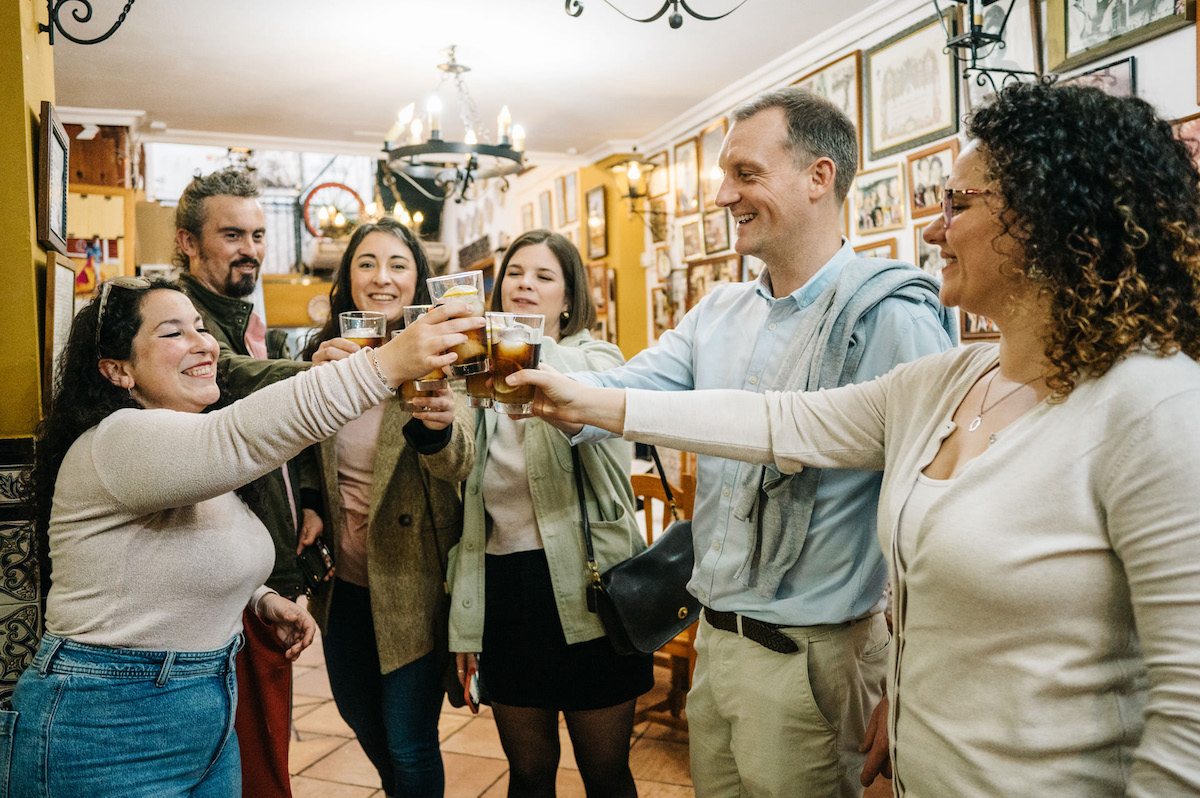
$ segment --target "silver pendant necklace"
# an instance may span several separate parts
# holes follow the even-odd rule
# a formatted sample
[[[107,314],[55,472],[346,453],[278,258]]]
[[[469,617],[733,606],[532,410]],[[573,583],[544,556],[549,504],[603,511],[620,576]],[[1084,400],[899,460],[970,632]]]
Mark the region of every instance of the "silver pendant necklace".
[[[998,365],[993,371],[981,401],[979,410],[968,426],[968,432],[975,432],[981,424],[985,414],[1009,398],[1022,388],[1042,378],[1038,376],[1017,386],[988,406],[987,399],[993,382],[1000,371]]]

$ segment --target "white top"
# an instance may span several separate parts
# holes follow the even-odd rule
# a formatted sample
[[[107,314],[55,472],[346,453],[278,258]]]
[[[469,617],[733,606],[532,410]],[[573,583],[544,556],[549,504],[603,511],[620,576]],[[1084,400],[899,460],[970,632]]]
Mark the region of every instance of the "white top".
[[[241,629],[241,610],[260,595],[274,563],[274,547],[264,525],[232,491],[273,469],[390,395],[365,353],[307,371],[267,387],[223,409],[201,415],[162,409],[118,410],[79,437],[66,454],[57,479],[49,526],[53,581],[47,598],[46,627],[51,633],[88,644],[144,650],[207,651],[221,648]]]
[[[1123,359],[1101,380],[1084,381],[1062,404],[1042,403],[1001,431],[995,444],[971,462],[929,506],[915,541],[898,540],[897,524],[919,474],[954,427],[951,416],[974,381],[997,363],[996,345],[972,345],[907,364],[872,382],[809,394],[627,391],[626,437],[694,451],[775,463],[785,473],[806,465],[884,469],[878,517],[879,539],[890,560],[896,642],[890,685],[895,786],[903,794],[917,796],[1001,795],[1154,797],[1200,795],[1200,455],[1200,365],[1183,355],[1160,358],[1142,352]]]

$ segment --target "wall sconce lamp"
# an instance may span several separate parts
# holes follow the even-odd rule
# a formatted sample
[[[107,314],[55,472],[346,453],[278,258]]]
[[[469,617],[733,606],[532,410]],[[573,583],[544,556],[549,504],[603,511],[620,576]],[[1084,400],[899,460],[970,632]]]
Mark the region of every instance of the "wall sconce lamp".
[[[946,39],[946,46],[954,55],[957,64],[961,64],[963,80],[974,80],[978,86],[983,87],[990,85],[993,93],[1009,83],[1018,82],[1026,77],[1039,80],[1043,77],[1037,72],[979,65],[980,60],[988,58],[996,49],[1005,49],[1004,34],[1015,0],[954,0],[955,5],[943,11],[937,0],[932,0]],[[954,10],[960,6],[965,6],[962,16],[962,33],[954,34]]]
[[[71,15],[76,23],[85,24],[91,21],[93,10],[92,3],[87,0],[46,0],[48,15],[48,23],[38,25],[38,32],[47,32],[49,36],[49,44],[53,47],[56,31],[72,42],[83,45],[97,44],[111,37],[123,23],[135,0],[127,0],[121,13],[110,29],[99,37],[92,39],[84,39],[75,37],[63,27],[60,18],[63,6],[69,3],[77,3],[83,7],[73,11]]]
[[[654,163],[641,159],[635,147],[630,156],[610,166],[620,197],[626,201],[629,216],[638,215],[649,225],[653,225],[656,216],[666,216],[664,211],[657,211],[646,207],[645,201],[648,196],[648,183],[651,172],[657,167]]]

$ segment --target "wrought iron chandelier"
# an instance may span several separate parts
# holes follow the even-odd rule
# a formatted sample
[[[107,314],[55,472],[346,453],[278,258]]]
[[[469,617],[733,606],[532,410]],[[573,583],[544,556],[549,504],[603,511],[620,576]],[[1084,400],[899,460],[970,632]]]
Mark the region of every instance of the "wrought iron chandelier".
[[[638,215],[647,226],[653,226],[657,222],[661,223],[659,217],[665,216],[664,211],[657,211],[647,206],[648,184],[651,172],[656,168],[656,163],[642,159],[635,146],[631,155],[609,167],[619,192],[619,197],[626,202],[629,216]]]
[[[406,180],[430,200],[443,200],[453,196],[458,203],[468,198],[468,193],[476,182],[493,178],[504,178],[524,168],[524,129],[513,123],[506,105],[497,118],[497,144],[491,144],[486,128],[480,123],[477,110],[462,76],[471,68],[456,62],[455,47],[450,46],[448,62],[437,65],[444,74],[442,82],[453,79],[459,113],[465,132],[462,142],[443,139],[441,99],[436,92],[428,101],[424,117],[417,114],[415,104],[411,103],[401,110],[393,127],[385,136],[384,147],[388,169]],[[419,184],[417,180],[432,181],[442,193],[439,197]]]
[[[990,86],[993,93],[1007,84],[1030,78],[1039,80],[1043,77],[1036,72],[981,65],[980,61],[989,57],[998,49],[1005,49],[1004,34],[1015,0],[954,0],[956,5],[943,12],[937,0],[932,0],[945,36],[947,49],[953,53],[957,64],[962,64],[962,76],[964,80],[972,80],[980,87]],[[963,33],[954,35],[954,10],[963,5]],[[995,21],[985,22],[983,10],[998,3],[995,11],[1002,11],[1002,17],[998,14],[990,15]],[[1007,2],[1007,8],[1002,4]]]
[[[111,37],[124,22],[135,0],[127,0],[121,13],[108,31],[93,39],[78,38],[63,27],[60,17],[63,6],[69,3],[75,3],[83,7],[74,9],[71,16],[77,24],[84,25],[91,21],[93,12],[92,3],[87,0],[46,0],[48,15],[48,23],[38,25],[38,32],[47,32],[49,36],[49,45],[54,46],[55,31],[72,42],[83,45],[97,44]]]
[[[708,16],[701,14],[690,7],[686,0],[664,0],[662,7],[656,13],[644,18],[639,18],[628,15],[609,0],[602,0],[623,16],[633,21],[645,23],[654,22],[665,14],[669,8],[672,12],[668,19],[668,24],[673,30],[681,27],[684,20],[679,11],[681,7],[687,14],[696,19],[704,21],[713,21],[721,19],[732,13],[745,4],[746,0],[742,0],[734,7],[722,14],[715,16]],[[565,0],[565,12],[572,17],[579,17],[585,8],[582,0]]]

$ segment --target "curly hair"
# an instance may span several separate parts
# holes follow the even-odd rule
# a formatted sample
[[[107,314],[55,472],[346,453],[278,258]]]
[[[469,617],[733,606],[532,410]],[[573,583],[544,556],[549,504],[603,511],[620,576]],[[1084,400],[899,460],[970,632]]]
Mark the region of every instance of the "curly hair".
[[[512,257],[522,248],[533,245],[542,244],[549,248],[558,261],[563,273],[565,308],[569,312],[567,320],[560,321],[559,338],[564,338],[582,330],[589,329],[596,323],[597,313],[579,250],[564,236],[546,229],[535,229],[523,233],[511,242],[504,254],[495,281],[490,303],[490,311],[502,312],[502,297],[500,289]]]
[[[51,568],[48,533],[53,496],[60,468],[67,452],[80,436],[117,410],[142,407],[128,391],[113,384],[98,369],[100,358],[131,359],[135,337],[142,324],[141,304],[152,290],[184,291],[176,282],[154,279],[144,288],[131,289],[112,286],[79,311],[73,321],[54,379],[50,411],[37,428],[33,465],[22,474],[19,484],[20,495],[34,508],[34,528],[44,596],[49,589]],[[255,489],[243,488],[237,492],[256,512],[260,496]],[[215,409],[231,402],[222,384],[222,399],[208,409]],[[103,303],[104,311],[99,334],[96,325]]]
[[[1175,137],[1169,124],[1156,116],[1151,106],[1140,99],[1115,97],[1093,88],[1023,84],[1001,90],[994,102],[979,109],[968,122],[968,135],[977,141],[990,180],[994,181],[1012,218],[1007,227],[1025,256],[1022,271],[1051,303],[1045,354],[1051,364],[1046,383],[1058,398],[1065,398],[1082,377],[1100,377],[1127,353],[1146,346],[1164,356],[1180,351],[1194,359],[1200,358],[1200,177],[1187,146]]]
[[[177,230],[186,230],[199,241],[207,215],[204,201],[210,197],[225,196],[256,199],[261,195],[259,185],[247,171],[233,166],[205,175],[196,175],[180,196],[176,210],[175,223]],[[190,266],[189,257],[177,246],[173,258],[173,263],[186,271]]]
[[[351,276],[354,257],[363,240],[372,232],[386,232],[395,236],[411,250],[416,270],[416,281],[414,294],[411,304],[430,304],[430,296],[426,282],[431,275],[431,269],[425,252],[418,237],[407,227],[391,216],[385,216],[373,223],[364,223],[357,226],[350,238],[337,270],[329,293],[330,315],[323,327],[310,336],[301,355],[301,360],[311,360],[321,342],[340,336],[339,314],[343,312],[360,310],[352,299]],[[403,328],[403,318],[399,323],[399,328]]]

